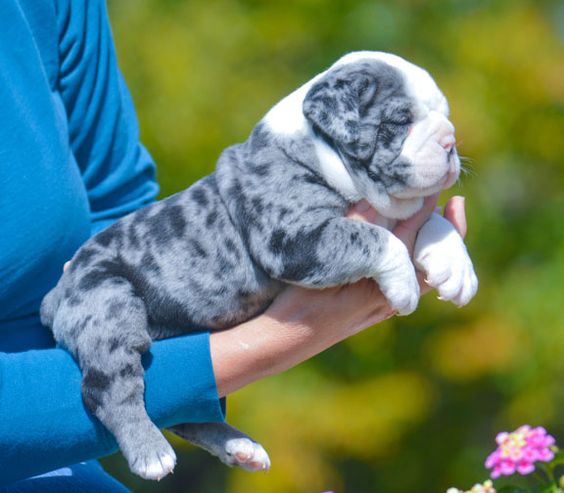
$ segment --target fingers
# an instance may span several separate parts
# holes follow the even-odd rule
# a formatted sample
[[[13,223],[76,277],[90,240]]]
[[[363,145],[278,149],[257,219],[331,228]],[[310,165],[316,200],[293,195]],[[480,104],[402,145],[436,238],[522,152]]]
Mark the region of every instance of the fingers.
[[[418,231],[427,220],[436,207],[438,198],[438,194],[436,194],[425,198],[422,208],[413,216],[405,220],[398,222],[393,231],[394,235],[400,239],[407,246],[410,251],[412,250]]]
[[[436,208],[438,193],[429,197],[425,198],[422,208],[413,216],[398,223],[392,232],[406,245],[410,251],[413,247],[418,231],[427,220],[433,211],[440,213],[440,209]],[[463,238],[467,235],[467,224],[465,212],[465,198],[461,196],[453,196],[447,202],[444,208],[444,217],[452,223]],[[364,199],[352,205],[347,212],[347,217],[351,219],[366,221],[371,223],[375,223],[378,216],[377,211]]]
[[[347,212],[346,218],[347,217],[351,219],[360,220],[372,223],[376,221],[378,214],[375,209],[371,206],[367,200],[364,199],[352,205]]]
[[[460,196],[454,196],[449,199],[444,208],[444,217],[455,226],[455,227],[463,239],[466,236],[467,230],[467,224],[465,212],[465,198]]]

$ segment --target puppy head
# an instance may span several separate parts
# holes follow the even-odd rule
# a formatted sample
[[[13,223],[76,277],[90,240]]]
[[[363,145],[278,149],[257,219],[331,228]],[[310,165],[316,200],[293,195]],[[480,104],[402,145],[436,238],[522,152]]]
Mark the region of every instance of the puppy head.
[[[423,198],[451,185],[457,180],[460,170],[460,163],[455,146],[454,128],[448,117],[448,104],[428,72],[396,56],[378,52],[356,52],[345,56],[313,82],[303,101],[302,110],[315,132],[337,151],[351,178],[357,191],[386,217],[398,219],[409,217],[421,207]]]

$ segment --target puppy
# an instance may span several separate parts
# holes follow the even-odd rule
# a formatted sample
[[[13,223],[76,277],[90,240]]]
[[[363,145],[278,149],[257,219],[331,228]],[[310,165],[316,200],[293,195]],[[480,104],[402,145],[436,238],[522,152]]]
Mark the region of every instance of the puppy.
[[[401,316],[414,312],[420,295],[414,266],[405,246],[386,229],[393,221],[409,217],[419,210],[425,197],[452,185],[458,178],[460,165],[446,99],[427,72],[394,55],[377,52],[350,53],[274,106],[252,131],[247,141],[227,148],[219,158],[216,170],[184,191],[127,216],[86,242],[73,257],[71,266],[41,304],[42,323],[51,328],[57,341],[75,356],[83,372],[82,393],[87,408],[113,433],[133,472],[147,479],[159,479],[172,470],[176,460],[174,451],[145,412],[142,356],[153,340],[177,335],[190,330],[226,329],[263,312],[287,283],[313,288],[337,286],[367,278],[375,279],[388,302]],[[477,289],[477,280],[465,246],[451,224],[436,214],[420,230],[413,260],[442,298],[461,306],[470,301]],[[173,431],[218,456],[225,463],[253,470],[269,468],[269,457],[260,445],[225,423],[179,425]],[[365,198],[388,222],[384,226],[346,219],[348,205]]]

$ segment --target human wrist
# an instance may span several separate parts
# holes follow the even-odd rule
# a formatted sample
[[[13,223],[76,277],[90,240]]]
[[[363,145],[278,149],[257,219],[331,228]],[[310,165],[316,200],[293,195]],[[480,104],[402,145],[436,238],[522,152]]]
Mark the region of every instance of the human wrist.
[[[218,393],[222,397],[239,389],[255,381],[281,372],[295,365],[306,358],[300,359],[299,345],[307,343],[309,332],[303,328],[299,330],[297,325],[290,325],[282,323],[263,314],[228,330],[210,334],[210,350]]]

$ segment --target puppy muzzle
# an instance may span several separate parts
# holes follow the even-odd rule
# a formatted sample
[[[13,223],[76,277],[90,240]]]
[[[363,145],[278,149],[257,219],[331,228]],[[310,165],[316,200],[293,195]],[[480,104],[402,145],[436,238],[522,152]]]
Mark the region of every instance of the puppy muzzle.
[[[402,151],[398,159],[410,164],[409,172],[405,181],[402,185],[388,191],[397,198],[404,199],[427,196],[449,187],[457,181],[460,171],[460,163],[455,145],[454,127],[444,114],[431,110],[425,118],[414,124],[404,143]]]

